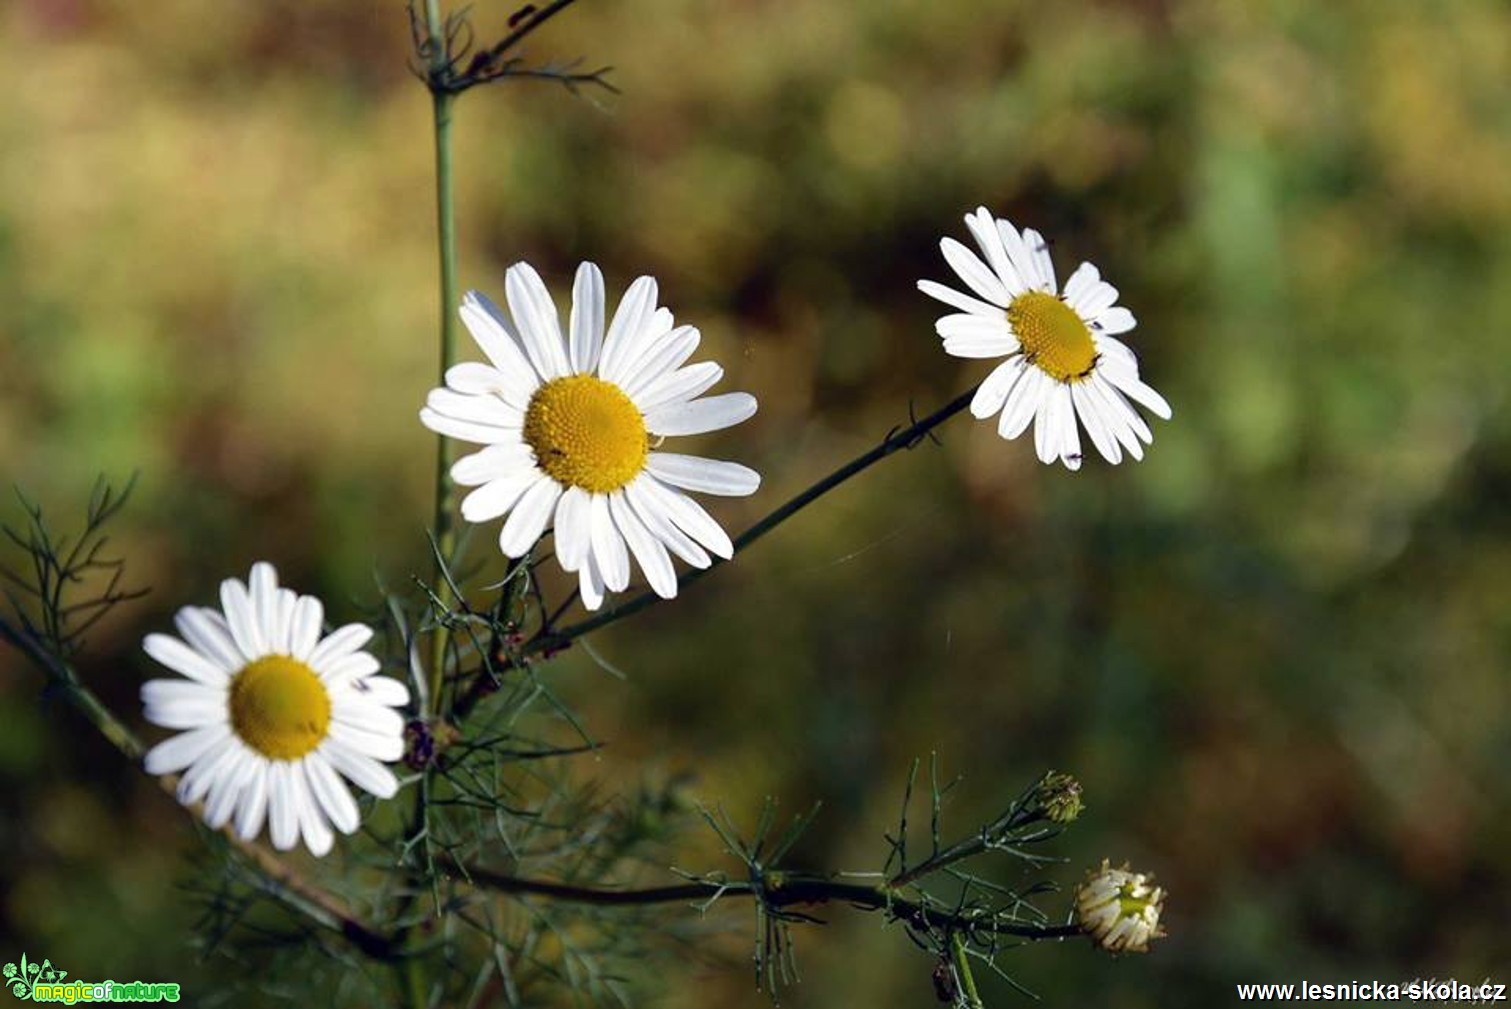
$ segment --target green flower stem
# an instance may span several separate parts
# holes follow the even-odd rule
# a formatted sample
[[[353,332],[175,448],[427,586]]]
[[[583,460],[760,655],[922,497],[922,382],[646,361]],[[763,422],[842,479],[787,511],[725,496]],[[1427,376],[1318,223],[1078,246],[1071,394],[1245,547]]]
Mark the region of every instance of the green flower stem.
[[[447,52],[438,0],[426,0],[426,14],[429,39],[430,74],[428,79],[432,96],[437,200],[437,232],[440,267],[440,385],[445,385],[445,373],[456,363],[458,286],[451,129],[455,94],[445,86]],[[455,489],[449,474],[455,455],[455,445],[444,435],[438,435],[437,466],[435,476],[433,526],[438,560],[433,592],[445,607],[455,602],[441,566],[450,562],[455,546]],[[449,634],[444,626],[438,626],[433,637],[427,715],[440,709]]]
[[[902,898],[885,885],[873,886],[837,882],[825,877],[790,873],[769,873],[762,881],[698,881],[645,889],[613,889],[573,885],[512,876],[458,863],[457,872],[475,886],[494,892],[600,906],[639,906],[666,903],[706,902],[726,898],[757,898],[773,909],[840,902],[866,910],[885,910],[891,917],[922,927],[952,930],[968,929],[1035,940],[1059,939],[1079,934],[1079,925],[1041,925],[992,919],[981,915],[950,911]]]
[[[875,447],[830,474],[797,495],[755,523],[733,541],[736,555],[757,540],[827,493],[881,460],[900,450],[914,447],[935,428],[967,407],[973,398],[977,387],[973,387],[933,413],[892,434]],[[576,638],[648,608],[662,599],[649,591],[587,619],[558,630],[545,626],[522,647],[522,654],[529,655],[559,648]],[[716,558],[709,568],[688,570],[678,578],[679,589],[690,586],[726,562]]]
[[[967,1009],[984,1009],[984,1005],[977,989],[969,961],[963,932],[955,931],[950,934],[950,949],[952,962],[961,987],[961,994]],[[1071,928],[1074,935],[1075,926],[1061,926],[1060,928]]]

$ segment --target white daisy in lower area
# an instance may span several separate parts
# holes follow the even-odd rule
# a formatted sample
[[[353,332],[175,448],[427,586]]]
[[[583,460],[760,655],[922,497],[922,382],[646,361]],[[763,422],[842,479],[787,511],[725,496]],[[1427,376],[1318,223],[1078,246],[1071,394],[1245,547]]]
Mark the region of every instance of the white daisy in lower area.
[[[507,270],[505,290],[512,321],[481,293],[469,291],[461,308],[462,319],[491,363],[460,363],[446,372],[446,387],[433,390],[419,416],[424,425],[440,434],[487,446],[457,461],[450,473],[459,485],[477,487],[461,501],[462,517],[477,524],[508,514],[500,535],[500,548],[508,557],[522,557],[551,525],[557,560],[565,571],[578,574],[584,606],[598,609],[606,592],[627,588],[632,555],[656,594],[671,599],[679,587],[670,553],[699,568],[711,565],[710,553],[728,559],[734,551],[727,533],[685,491],[732,496],[750,495],[759,487],[759,474],[740,464],[656,450],[665,436],[701,434],[733,426],[756,413],[756,400],[745,392],[702,397],[724,374],[715,362],[685,363],[700,344],[697,328],[675,325],[671,311],[657,307],[656,280],[642,276],[630,286],[607,325],[603,275],[593,263],[583,263],[577,271],[569,322],[564,333],[556,306],[536,270],[521,262]]]
[[[382,799],[395,795],[398,780],[382,762],[402,757],[404,720],[394,709],[408,704],[409,692],[403,683],[379,674],[379,661],[361,649],[374,634],[366,625],[348,624],[322,637],[323,607],[318,599],[278,587],[276,570],[268,563],[254,564],[247,584],[232,578],[221,583],[221,609],[186,606],[174,618],[182,639],[163,634],[148,634],[142,647],[152,658],[186,678],[149,680],[140,690],[148,722],[182,732],[154,746],[145,756],[145,770],[154,775],[182,772],[176,795],[185,806],[204,801],[204,821],[217,830],[231,821],[242,839],[255,839],[266,820],[274,847],[291,849],[301,836],[312,853],[324,855],[333,845],[332,827],[350,835],[359,825],[358,807],[340,776]]]
[[[1105,858],[1099,869],[1088,872],[1086,881],[1077,889],[1075,896],[1075,917],[1081,928],[1102,948],[1114,953],[1147,952],[1150,941],[1164,936],[1160,921],[1165,894],[1161,887],[1153,885],[1153,875],[1130,872],[1127,864],[1113,869]]]
[[[999,413],[998,431],[1004,439],[1017,438],[1033,421],[1036,453],[1044,464],[1060,460],[1069,470],[1079,469],[1082,457],[1077,418],[1102,456],[1117,465],[1125,452],[1139,460],[1153,433],[1132,405],[1136,402],[1164,420],[1172,415],[1167,401],[1140,379],[1137,361],[1130,347],[1114,337],[1136,327],[1131,311],[1115,305],[1118,293],[1090,263],[1081,263],[1060,292],[1046,242],[1037,231],[1017,228],[982,207],[964,219],[986,261],[951,237],[940,241],[944,257],[972,293],[968,294],[929,280],[918,281],[919,290],[961,311],[940,318],[935,325],[947,353],[964,358],[1007,358],[980,385],[970,409],[979,420]]]

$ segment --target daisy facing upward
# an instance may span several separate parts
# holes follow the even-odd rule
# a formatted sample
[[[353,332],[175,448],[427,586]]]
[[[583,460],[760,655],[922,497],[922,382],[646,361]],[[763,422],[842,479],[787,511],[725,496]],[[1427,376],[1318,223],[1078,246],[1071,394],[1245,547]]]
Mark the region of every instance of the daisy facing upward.
[[[1117,465],[1124,453],[1142,460],[1144,444],[1152,443],[1152,432],[1132,404],[1137,403],[1165,420],[1172,414],[1165,399],[1141,380],[1133,350],[1115,337],[1136,327],[1131,311],[1115,305],[1118,293],[1090,263],[1081,263],[1060,292],[1046,242],[1036,230],[1021,230],[982,207],[964,219],[986,261],[954,238],[941,239],[944,258],[972,293],[965,293],[929,280],[918,281],[920,291],[961,311],[938,319],[936,329],[948,354],[964,358],[1006,358],[982,383],[969,409],[980,420],[999,413],[998,434],[1014,440],[1033,422],[1036,454],[1044,464],[1058,460],[1075,471],[1083,462],[1077,419],[1105,460]]]
[[[469,291],[461,308],[462,319],[490,363],[462,363],[446,371],[444,388],[432,390],[419,417],[426,427],[440,434],[486,447],[457,461],[450,473],[457,484],[476,488],[461,501],[462,518],[477,524],[507,515],[498,540],[504,555],[523,556],[550,525],[557,559],[565,571],[578,574],[583,604],[598,609],[606,591],[622,591],[629,584],[631,555],[659,596],[674,598],[678,585],[670,554],[700,568],[711,565],[710,553],[728,559],[734,552],[729,536],[686,491],[741,497],[755,492],[761,478],[741,464],[658,450],[663,437],[705,433],[733,426],[756,413],[756,400],[747,393],[701,396],[723,377],[722,367],[710,361],[686,365],[701,339],[696,327],[675,325],[671,311],[657,307],[656,280],[643,276],[631,284],[608,325],[603,277],[595,264],[584,262],[576,273],[569,323],[564,334],[556,306],[536,270],[521,262],[507,270],[505,292],[512,320],[482,294]]]

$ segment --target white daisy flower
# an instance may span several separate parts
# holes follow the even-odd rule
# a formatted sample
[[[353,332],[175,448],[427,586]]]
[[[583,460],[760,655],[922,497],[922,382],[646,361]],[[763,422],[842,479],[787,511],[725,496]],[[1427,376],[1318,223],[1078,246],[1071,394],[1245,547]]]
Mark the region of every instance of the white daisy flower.
[[[1152,875],[1129,872],[1127,864],[1115,870],[1105,858],[1100,868],[1088,873],[1088,879],[1076,890],[1075,919],[1097,944],[1110,952],[1147,952],[1149,942],[1164,935],[1159,923],[1165,892],[1154,884]]]
[[[221,609],[186,606],[174,618],[182,639],[163,634],[148,634],[142,646],[152,658],[188,679],[154,679],[143,684],[141,695],[148,722],[182,732],[154,746],[145,756],[145,769],[155,776],[183,771],[176,793],[185,806],[205,801],[204,820],[216,830],[234,819],[235,832],[246,841],[257,837],[266,818],[274,847],[291,849],[301,835],[312,853],[323,856],[333,846],[332,826],[349,835],[360,825],[357,804],[338,774],[382,799],[394,796],[399,782],[383,762],[402,757],[404,720],[394,709],[408,704],[409,692],[402,682],[379,674],[379,661],[361,649],[374,633],[364,624],[348,624],[322,637],[323,606],[318,599],[278,587],[276,570],[268,563],[252,567],[248,584],[229,578],[221,584]]]
[[[758,489],[760,474],[737,463],[653,450],[664,436],[700,434],[733,426],[756,413],[756,399],[743,392],[698,398],[723,377],[721,367],[709,361],[683,366],[700,342],[697,328],[674,325],[671,311],[657,307],[656,280],[642,276],[629,287],[607,327],[603,277],[595,264],[584,262],[576,273],[570,317],[565,333],[550,294],[534,269],[522,262],[507,270],[505,290],[512,321],[481,293],[469,291],[461,308],[462,319],[491,363],[461,363],[446,372],[446,387],[432,390],[419,418],[439,434],[487,446],[457,461],[450,474],[458,485],[477,487],[461,503],[462,517],[477,524],[508,514],[498,541],[505,556],[522,557],[551,524],[561,568],[578,574],[584,606],[598,609],[606,592],[627,588],[632,555],[656,594],[674,598],[679,587],[668,551],[699,568],[711,565],[710,553],[728,559],[734,554],[729,536],[684,490],[740,497]]]
[[[1082,459],[1077,417],[1103,458],[1116,465],[1125,452],[1140,460],[1153,434],[1133,406],[1134,401],[1165,420],[1172,415],[1167,401],[1139,379],[1137,359],[1130,348],[1114,336],[1134,329],[1135,319],[1128,309],[1115,306],[1118,294],[1090,263],[1081,263],[1060,293],[1047,245],[1037,230],[1019,230],[982,207],[964,219],[986,261],[951,237],[940,242],[946,260],[973,293],[968,294],[929,280],[918,281],[919,290],[961,311],[938,319],[936,328],[948,353],[962,358],[1008,358],[984,379],[970,407],[979,420],[1000,413],[998,432],[1005,439],[1017,438],[1034,421],[1037,458],[1047,464],[1059,459],[1069,470],[1079,469]]]

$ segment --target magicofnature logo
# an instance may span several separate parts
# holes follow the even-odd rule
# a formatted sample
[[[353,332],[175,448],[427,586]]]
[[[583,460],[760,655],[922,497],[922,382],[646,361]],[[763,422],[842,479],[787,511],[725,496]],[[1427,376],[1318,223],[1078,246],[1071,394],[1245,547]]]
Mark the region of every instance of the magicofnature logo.
[[[178,1002],[180,997],[180,984],[170,982],[119,982],[111,980],[97,981],[66,981],[68,972],[54,967],[47,958],[39,962],[31,961],[23,952],[18,963],[6,963],[3,968],[4,983],[15,997],[24,1001],[45,1002],[58,1002],[70,1005],[81,1002]]]

